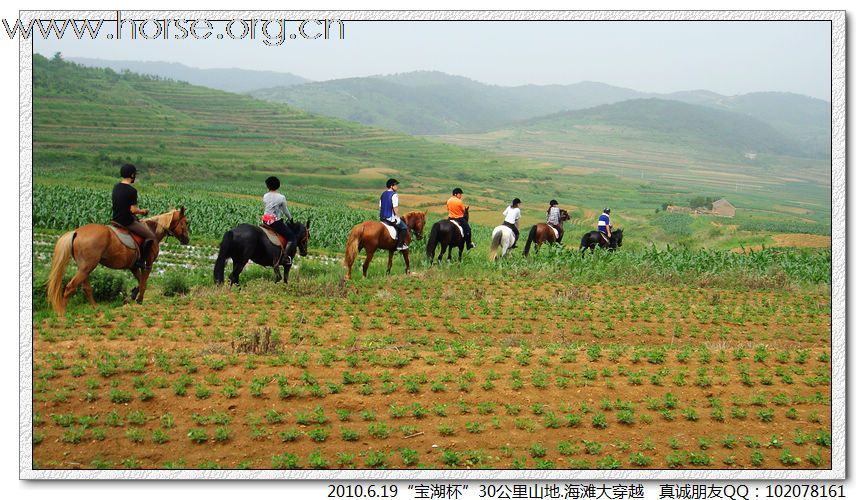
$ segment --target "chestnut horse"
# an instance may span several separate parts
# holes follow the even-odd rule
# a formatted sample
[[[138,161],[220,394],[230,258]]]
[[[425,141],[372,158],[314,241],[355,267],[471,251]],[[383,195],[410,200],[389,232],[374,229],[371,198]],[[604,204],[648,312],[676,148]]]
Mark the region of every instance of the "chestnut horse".
[[[551,244],[557,241],[556,234],[547,223],[538,223],[530,228],[527,238],[523,253],[524,257],[528,255],[532,242],[536,245],[536,252],[539,251],[540,246],[545,242]],[[567,210],[561,210],[560,215],[561,227],[565,221],[570,220],[570,217]]]
[[[354,226],[350,232],[346,248],[344,262],[347,269],[346,279],[350,279],[353,264],[358,255],[361,248],[365,250],[366,257],[362,267],[364,277],[368,276],[367,271],[376,249],[384,249],[389,251],[387,273],[391,272],[393,255],[397,244],[396,240],[392,238],[384,224],[378,221],[365,221]],[[409,232],[406,244],[411,240],[411,232],[417,239],[421,239],[425,223],[426,212],[413,211],[400,218],[408,225]],[[405,261],[407,275],[410,271],[409,249],[401,251]]]
[[[88,277],[99,264],[114,269],[129,269],[138,281],[138,286],[131,291],[131,298],[142,303],[151,269],[142,270],[134,267],[138,252],[124,245],[108,226],[99,224],[87,224],[61,236],[55,245],[51,270],[47,286],[48,297],[52,307],[57,314],[64,314],[68,299],[80,284],[88,301],[94,308],[96,304]],[[175,237],[184,245],[189,243],[188,225],[185,210],[182,206],[180,209],[174,210],[142,220],[157,236],[145,261],[152,264],[157,259],[159,251],[159,243],[168,235]],[[70,258],[75,260],[78,270],[65,288],[61,290],[63,277]]]

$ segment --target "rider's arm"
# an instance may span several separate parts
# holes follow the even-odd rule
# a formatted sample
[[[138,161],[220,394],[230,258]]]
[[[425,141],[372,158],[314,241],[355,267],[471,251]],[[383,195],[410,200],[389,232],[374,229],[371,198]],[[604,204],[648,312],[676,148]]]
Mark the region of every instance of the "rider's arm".
[[[286,219],[290,220],[292,219],[291,214],[285,201],[284,200],[280,206],[281,211],[285,214],[286,218]]]
[[[131,205],[130,208],[130,212],[134,215],[146,215],[150,212],[146,209],[140,209],[137,205]]]
[[[398,207],[399,203],[399,199],[397,194],[394,194],[392,198],[392,202],[393,216],[399,219]]]

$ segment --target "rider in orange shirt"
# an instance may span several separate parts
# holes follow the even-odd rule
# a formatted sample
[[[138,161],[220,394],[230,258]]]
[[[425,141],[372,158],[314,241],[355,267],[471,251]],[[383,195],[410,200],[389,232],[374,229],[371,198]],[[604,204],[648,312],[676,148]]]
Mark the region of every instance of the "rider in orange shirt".
[[[468,212],[469,206],[465,205],[462,200],[463,192],[459,187],[452,190],[452,197],[448,200],[446,204],[448,212],[448,219],[457,222],[463,230],[467,250],[470,250],[476,246],[471,240],[471,229],[468,223]]]

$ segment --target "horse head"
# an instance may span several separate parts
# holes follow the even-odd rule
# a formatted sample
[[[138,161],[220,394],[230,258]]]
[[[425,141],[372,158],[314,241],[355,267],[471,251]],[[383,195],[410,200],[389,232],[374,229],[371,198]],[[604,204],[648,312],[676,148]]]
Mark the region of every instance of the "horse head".
[[[178,239],[181,244],[186,245],[189,243],[189,225],[186,212],[185,211],[185,207],[181,206],[178,210],[173,211],[170,224],[168,228],[168,234],[173,236]]]
[[[415,211],[413,212],[409,212],[403,219],[408,227],[412,232],[417,240],[421,240],[423,237],[423,231],[425,224],[426,212]]]
[[[560,218],[562,222],[570,220],[571,218],[567,210],[562,209]]]
[[[299,233],[303,233],[300,237],[297,242],[298,250],[301,256],[307,256],[308,252],[308,244],[310,237],[310,228],[311,222],[308,218],[305,225],[297,224],[300,228]]]
[[[612,237],[611,239],[613,244],[611,247],[613,248],[617,248],[622,246],[623,236],[623,229],[617,229],[611,233]]]

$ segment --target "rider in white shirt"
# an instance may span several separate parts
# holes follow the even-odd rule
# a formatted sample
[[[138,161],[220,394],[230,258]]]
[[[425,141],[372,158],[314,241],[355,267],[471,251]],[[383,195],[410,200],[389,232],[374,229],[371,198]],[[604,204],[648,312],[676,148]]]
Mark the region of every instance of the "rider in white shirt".
[[[519,235],[518,222],[521,217],[521,211],[519,207],[521,203],[520,198],[515,198],[512,202],[512,204],[505,209],[503,213],[504,217],[503,225],[512,230],[514,234],[514,242],[511,248],[515,248]]]

